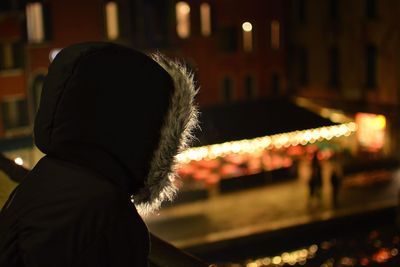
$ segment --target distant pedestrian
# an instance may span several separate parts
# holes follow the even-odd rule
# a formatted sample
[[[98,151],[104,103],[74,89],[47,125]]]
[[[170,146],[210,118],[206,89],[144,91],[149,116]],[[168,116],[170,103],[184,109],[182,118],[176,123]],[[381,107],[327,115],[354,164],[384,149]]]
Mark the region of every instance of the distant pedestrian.
[[[315,199],[320,200],[321,196],[322,184],[322,170],[318,157],[318,152],[315,152],[312,159],[311,170],[312,170],[308,185],[309,185],[309,191],[310,201],[314,200]]]
[[[341,178],[337,170],[333,170],[331,176],[330,183],[331,181],[332,191],[332,202],[334,208],[338,207],[338,196],[340,188],[341,182]]]

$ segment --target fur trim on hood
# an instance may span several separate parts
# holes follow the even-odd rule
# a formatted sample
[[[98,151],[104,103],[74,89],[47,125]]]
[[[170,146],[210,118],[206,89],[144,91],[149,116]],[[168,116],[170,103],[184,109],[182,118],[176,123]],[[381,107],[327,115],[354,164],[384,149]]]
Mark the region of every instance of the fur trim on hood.
[[[194,98],[198,91],[195,86],[192,73],[182,64],[176,60],[172,60],[167,58],[160,53],[155,53],[150,56],[166,70],[173,79],[174,89],[170,102],[170,106],[164,121],[161,131],[160,141],[151,161],[149,173],[145,183],[145,187],[140,190],[139,193],[133,196],[133,200],[138,210],[143,215],[158,209],[164,200],[172,200],[177,192],[177,188],[176,159],[176,155],[185,149],[192,138],[192,131],[198,124],[198,111],[194,103]]]
[[[148,56],[136,50],[113,43],[94,42],[73,45],[62,49],[51,64],[44,84],[39,108],[35,121],[35,143],[41,151],[49,156],[71,162],[96,171],[126,192],[130,197],[142,215],[158,209],[163,200],[171,200],[177,192],[175,171],[176,155],[184,149],[192,134],[192,130],[197,124],[197,110],[194,104],[194,98],[197,92],[193,79],[193,74],[182,64],[177,61],[168,59],[159,53]]]

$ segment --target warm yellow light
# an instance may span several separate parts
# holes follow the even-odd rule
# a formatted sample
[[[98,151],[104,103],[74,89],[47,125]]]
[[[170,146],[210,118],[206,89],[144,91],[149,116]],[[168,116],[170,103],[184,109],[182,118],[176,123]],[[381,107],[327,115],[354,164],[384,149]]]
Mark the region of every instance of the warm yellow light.
[[[179,1],[181,2],[176,3],[176,20],[177,24],[176,27],[177,35],[181,38],[188,38],[190,34],[190,7],[188,3],[183,1]]]
[[[107,3],[105,7],[106,17],[106,24],[107,38],[111,40],[116,40],[119,36],[119,26],[118,11],[118,7],[116,2],[111,1]]]
[[[244,22],[242,25],[242,27],[243,31],[248,32],[252,31],[252,24],[249,22]]]
[[[216,144],[207,146],[191,148],[184,151],[177,156],[177,161],[180,163],[188,163],[193,160],[198,161],[206,159],[213,159],[231,154],[244,154],[248,153],[252,154],[257,153],[266,149],[279,148],[293,146],[300,144],[305,145],[308,143],[312,143],[323,140],[329,140],[335,137],[348,136],[356,131],[358,126],[353,122],[343,124],[299,131],[297,131],[274,135],[236,141],[227,142],[220,144]]]
[[[242,25],[243,33],[242,31],[243,50],[246,52],[252,52],[253,48],[253,39],[252,24],[249,22],[244,22]]]
[[[34,43],[39,43],[44,41],[45,35],[43,17],[43,11],[42,4],[38,2],[33,2],[35,3],[28,3],[26,6],[26,13],[27,33],[29,42]]]
[[[24,163],[23,159],[20,157],[16,157],[14,160],[14,162],[18,165],[23,165]]]
[[[274,49],[279,49],[280,47],[280,25],[279,21],[275,20],[274,19],[271,23],[270,27],[271,33],[271,48]]]
[[[381,115],[377,115],[374,121],[374,128],[377,129],[385,129],[386,127],[386,120],[385,116]]]
[[[202,3],[200,6],[201,24],[201,31],[203,36],[209,36],[211,33],[211,12],[210,5],[207,3]]]

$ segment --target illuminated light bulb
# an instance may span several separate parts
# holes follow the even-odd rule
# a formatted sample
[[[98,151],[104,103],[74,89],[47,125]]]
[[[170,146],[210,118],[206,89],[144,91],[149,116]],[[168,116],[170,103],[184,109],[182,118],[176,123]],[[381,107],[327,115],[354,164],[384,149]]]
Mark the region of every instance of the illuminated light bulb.
[[[312,131],[306,131],[303,136],[304,140],[308,142],[309,141],[310,141],[312,137],[311,132]]]
[[[285,261],[285,263],[290,261],[290,257],[291,258],[289,253],[285,252],[286,253],[282,253],[281,257],[283,261],[284,263]]]
[[[261,261],[263,265],[270,265],[272,261],[271,260],[269,257],[265,257],[267,258],[263,258]]]
[[[314,244],[309,247],[309,251],[311,254],[315,254],[318,250],[318,246],[315,244]]]
[[[187,3],[183,2],[178,2],[177,4],[179,12],[182,14],[186,14],[190,13],[190,7]]]
[[[16,157],[14,160],[14,162],[18,165],[23,165],[24,163],[23,159],[20,157]]]
[[[275,256],[274,258],[273,256],[272,262],[273,264],[278,265],[282,262],[282,260],[280,256]]]
[[[248,32],[252,31],[252,24],[249,22],[244,22],[242,25],[242,27],[243,31]]]
[[[251,263],[247,263],[246,266],[247,267],[258,267],[258,264],[255,262],[249,262]]]

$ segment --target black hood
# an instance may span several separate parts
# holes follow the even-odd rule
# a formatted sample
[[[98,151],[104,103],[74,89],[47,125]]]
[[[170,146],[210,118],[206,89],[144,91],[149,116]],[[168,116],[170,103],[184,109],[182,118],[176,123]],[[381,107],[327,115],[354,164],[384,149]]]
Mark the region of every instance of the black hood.
[[[36,117],[34,131],[36,144],[41,151],[48,155],[83,165],[100,172],[132,194],[137,198],[136,205],[144,205],[147,210],[159,205],[161,199],[171,197],[169,193],[165,194],[164,188],[174,186],[172,177],[175,155],[183,148],[182,142],[195,123],[196,111],[192,104],[195,92],[191,75],[176,62],[171,62],[160,56],[153,57],[159,62],[142,53],[120,45],[109,43],[86,43],[75,45],[62,49],[50,66],[43,88],[39,109]],[[166,154],[163,148],[163,157],[169,158],[161,165],[162,171],[153,171],[159,168],[157,152],[165,142],[174,144]],[[182,120],[179,126],[171,125],[167,118],[174,112],[176,104],[183,113]],[[188,99],[176,101],[176,96],[182,89]],[[165,133],[165,128],[178,128],[172,136]],[[181,88],[177,85],[183,77],[188,83]],[[177,78],[175,72],[183,76]]]

